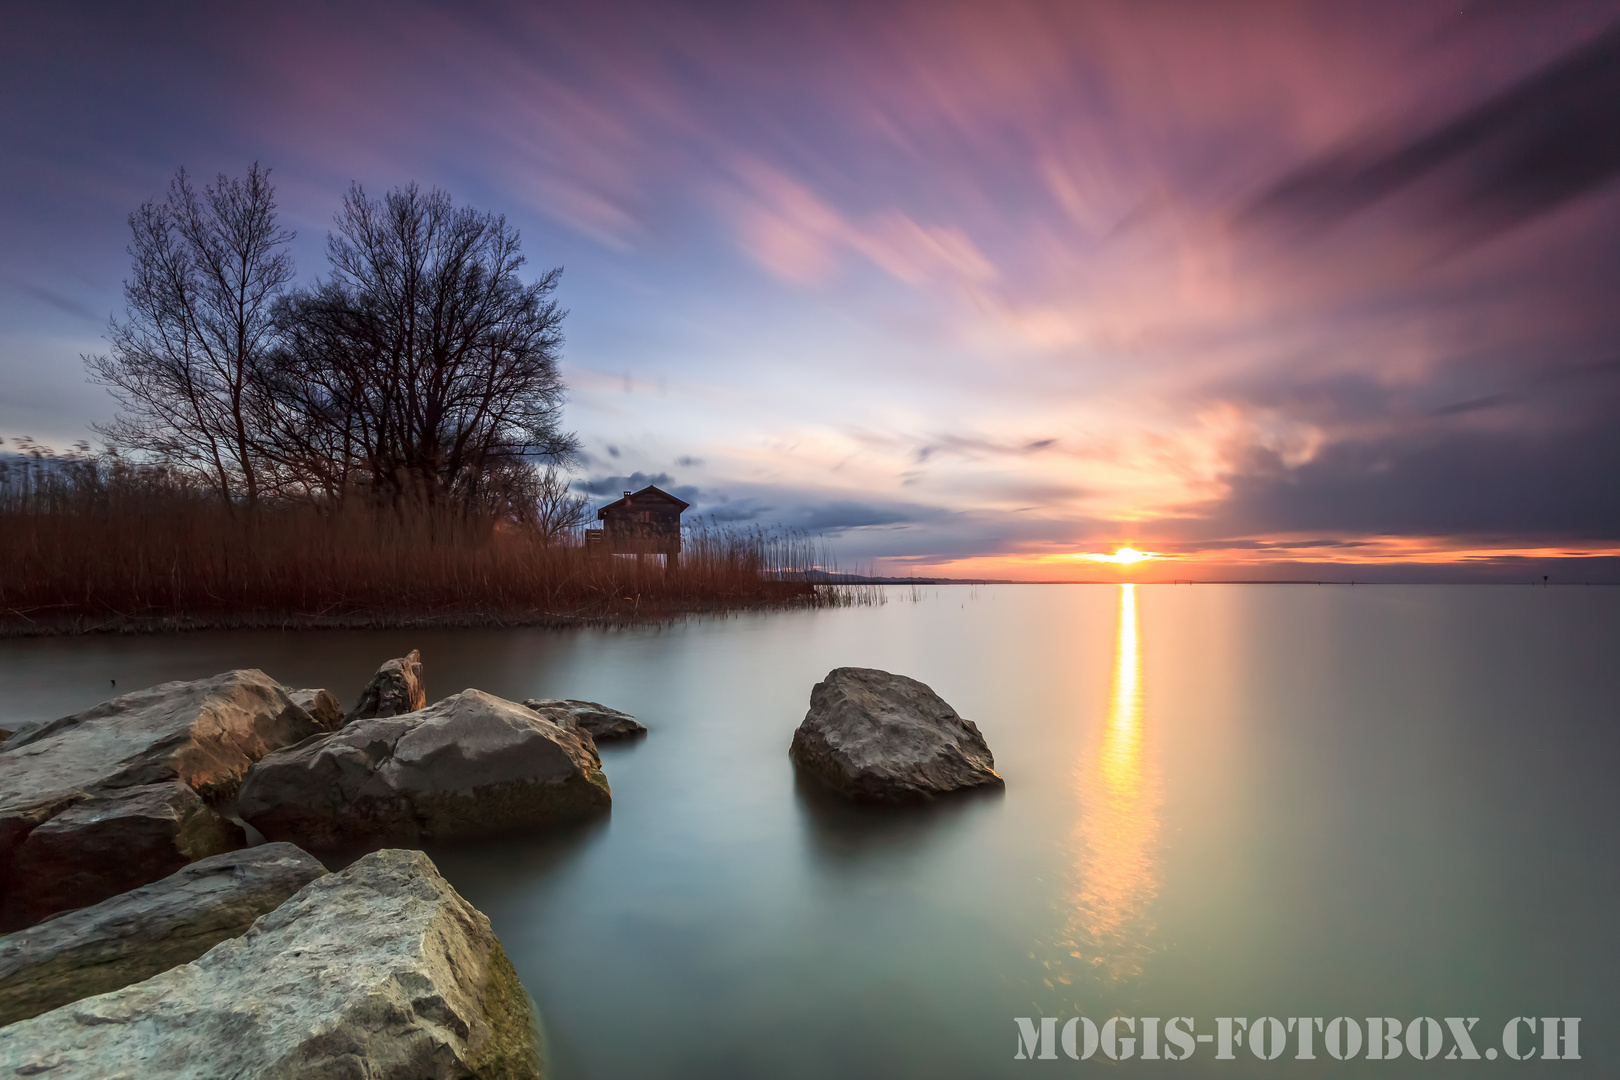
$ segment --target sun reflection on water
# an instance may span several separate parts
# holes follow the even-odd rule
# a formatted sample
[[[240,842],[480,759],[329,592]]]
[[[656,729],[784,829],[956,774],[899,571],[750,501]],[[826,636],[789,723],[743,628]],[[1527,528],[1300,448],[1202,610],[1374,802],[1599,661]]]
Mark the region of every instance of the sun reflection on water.
[[[1118,634],[1108,713],[1097,751],[1083,759],[1077,773],[1081,814],[1075,828],[1076,865],[1066,937],[1071,957],[1104,976],[1117,979],[1139,975],[1151,948],[1150,908],[1159,888],[1158,843],[1159,780],[1146,735],[1142,666],[1135,585],[1123,584],[1120,591]]]

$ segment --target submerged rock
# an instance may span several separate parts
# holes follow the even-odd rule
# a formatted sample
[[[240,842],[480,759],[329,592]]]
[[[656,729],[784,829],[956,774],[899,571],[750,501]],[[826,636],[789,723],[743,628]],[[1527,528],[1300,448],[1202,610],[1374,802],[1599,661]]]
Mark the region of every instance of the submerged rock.
[[[347,722],[370,718],[390,717],[416,711],[425,707],[426,701],[419,650],[413,649],[407,656],[387,661],[380,667],[363,690],[356,706],[347,716]]]
[[[180,781],[212,803],[229,800],[250,764],[267,753],[324,731],[305,710],[291,700],[283,687],[261,671],[245,668],[200,680],[168,683],[121,696],[69,717],[27,726],[8,739],[0,751],[0,911],[21,910],[9,897],[24,883],[31,889],[50,888],[50,882],[25,881],[12,860],[35,828],[96,792]],[[171,865],[140,881],[129,881],[123,888],[144,884],[176,869]],[[100,894],[79,904],[102,899]]]
[[[598,703],[573,699],[531,698],[524,700],[523,705],[535,711],[558,717],[568,716],[597,741],[623,739],[645,734],[647,729],[630,714],[609,708]]]
[[[1004,783],[993,767],[993,757],[976,725],[960,716],[924,683],[880,670],[848,667],[835,669],[812,690],[809,712],[793,736],[790,753],[799,767],[846,797],[862,801],[897,802],[924,800],[953,791]]]
[[[611,793],[589,738],[541,713],[477,690],[466,690],[428,708],[404,715],[351,722],[338,732],[268,756],[253,767],[236,801],[241,816],[270,839],[288,840],[313,850],[336,850],[380,844],[409,844],[544,826],[602,811],[611,804]]]
[[[259,916],[268,913],[326,870],[316,859],[290,844],[274,843],[200,859],[159,880],[0,938],[0,1027],[84,998],[119,989],[200,957],[220,941],[243,934]]]
[[[335,730],[344,724],[345,717],[339,701],[330,690],[316,688],[288,690],[289,699],[307,712],[316,723],[326,730]]]
[[[204,1077],[411,1080],[481,1076],[526,1080],[541,1075],[536,1030],[528,1000],[487,919],[450,887],[423,853],[389,849],[366,856],[344,870],[315,880],[239,937],[220,943],[199,959],[117,991],[77,1002],[0,1029],[0,1075],[48,1075],[56,1080],[127,1075],[161,1080]]]
[[[54,913],[88,906],[170,874],[192,861],[245,846],[243,827],[215,813],[187,784],[175,782],[99,791],[77,800],[36,827],[16,849],[11,860],[4,899],[0,906],[0,926],[9,929],[27,926]]]

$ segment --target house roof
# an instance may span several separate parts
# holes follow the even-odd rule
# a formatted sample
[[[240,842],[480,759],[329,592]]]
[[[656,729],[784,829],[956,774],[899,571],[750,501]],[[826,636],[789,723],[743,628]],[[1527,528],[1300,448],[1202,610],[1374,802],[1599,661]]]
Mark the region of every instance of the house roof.
[[[677,512],[684,512],[690,504],[653,485],[632,493],[627,493],[620,499],[606,505],[598,510],[597,515],[599,520],[607,517],[610,511],[628,509],[633,505],[648,506],[659,502],[677,507]]]

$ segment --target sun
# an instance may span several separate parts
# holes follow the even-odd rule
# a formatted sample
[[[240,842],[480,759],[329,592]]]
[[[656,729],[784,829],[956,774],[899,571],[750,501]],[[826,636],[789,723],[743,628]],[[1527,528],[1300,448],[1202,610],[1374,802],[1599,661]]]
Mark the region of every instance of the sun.
[[[1099,552],[1078,552],[1054,556],[1045,556],[1046,561],[1079,561],[1097,563],[1107,563],[1119,566],[1130,566],[1146,561],[1168,559],[1176,557],[1140,550],[1129,545],[1116,548],[1113,553]]]
[[[1112,554],[1098,552],[1088,553],[1078,553],[1065,558],[1121,565],[1131,565],[1145,561],[1166,558],[1166,556],[1139,550],[1130,546],[1118,547]]]

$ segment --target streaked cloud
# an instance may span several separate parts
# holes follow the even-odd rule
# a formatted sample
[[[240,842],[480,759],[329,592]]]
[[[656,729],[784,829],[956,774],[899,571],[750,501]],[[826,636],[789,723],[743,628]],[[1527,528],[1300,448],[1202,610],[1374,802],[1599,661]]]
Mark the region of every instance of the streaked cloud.
[[[323,231],[349,179],[377,188],[414,179],[510,215],[536,268],[564,264],[570,414],[590,454],[578,489],[599,497],[658,481],[718,520],[825,530],[847,562],[1053,574],[1074,554],[1128,545],[1182,559],[1286,567],[1350,559],[1471,562],[1603,556],[1620,523],[1604,479],[1616,462],[1620,264],[1618,8],[1610,2],[1468,8],[1443,3],[952,2],[718,9],[696,4],[399,4],[196,10],[184,18],[110,11],[94,24],[59,8],[21,8],[0,57],[7,100],[35,103],[0,120],[12,165],[0,180],[0,342],[27,342],[0,359],[31,391],[0,420],[72,435],[93,419],[76,357],[85,314],[118,307],[123,216],[182,163],[200,173],[271,163],[306,274],[319,272]]]

